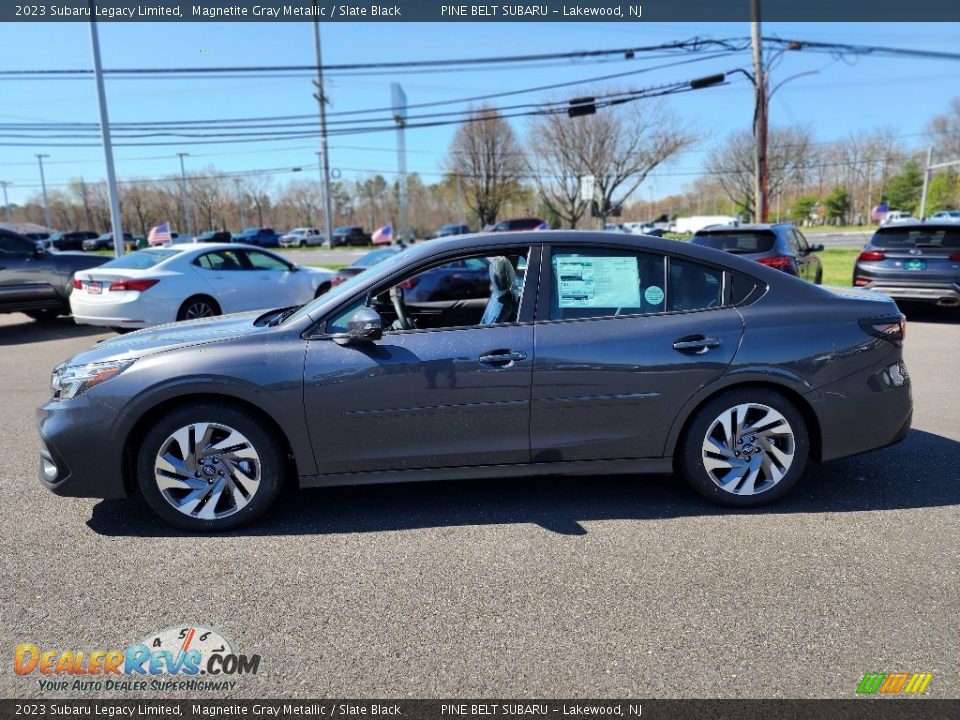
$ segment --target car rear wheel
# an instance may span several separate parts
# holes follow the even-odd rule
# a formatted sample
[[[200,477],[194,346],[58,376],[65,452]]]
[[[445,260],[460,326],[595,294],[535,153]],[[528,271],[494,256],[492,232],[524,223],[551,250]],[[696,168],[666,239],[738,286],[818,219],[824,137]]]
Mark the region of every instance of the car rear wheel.
[[[181,306],[176,317],[178,321],[192,320],[221,315],[221,310],[217,303],[211,298],[204,296],[193,296],[185,301]]]
[[[809,454],[809,436],[803,417],[793,404],[777,392],[762,388],[746,388],[726,392],[707,403],[697,413],[686,432],[678,458],[679,469],[686,480],[698,493],[719,504],[741,507],[757,506],[780,498],[794,486],[802,474]]]
[[[302,248],[308,247],[307,246],[308,244],[306,240],[302,239],[301,239],[299,243],[299,247]]]
[[[283,458],[276,438],[256,417],[240,409],[203,404],[173,411],[155,423],[144,439],[138,455],[138,482],[145,498],[155,512],[168,523],[191,530],[217,531],[235,527],[259,517],[274,501],[282,484]]]

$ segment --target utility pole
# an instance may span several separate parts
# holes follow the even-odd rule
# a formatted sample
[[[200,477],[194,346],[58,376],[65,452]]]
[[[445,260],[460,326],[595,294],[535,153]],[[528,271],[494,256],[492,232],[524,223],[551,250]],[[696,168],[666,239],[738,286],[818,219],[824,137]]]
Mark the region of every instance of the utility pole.
[[[181,172],[181,191],[183,210],[185,222],[187,226],[187,233],[192,238],[193,234],[192,224],[189,212],[188,202],[187,179],[185,173],[184,158],[190,154],[181,152],[177,154],[180,160]]]
[[[461,175],[458,168],[456,172],[456,199],[457,205],[458,225],[464,225],[464,223],[462,203]]]
[[[314,19],[314,33],[317,70],[317,79],[315,83],[318,91],[314,96],[318,101],[322,151],[321,172],[325,211],[324,225],[325,231],[325,243],[328,247],[332,247],[332,197],[330,183],[329,150],[328,145],[326,117],[326,96],[324,90],[323,72],[319,21]]]
[[[2,186],[3,192],[5,211],[5,218],[8,223],[12,223],[12,218],[8,200],[7,192],[7,188],[11,183],[8,181],[0,181],[0,186]]]
[[[398,177],[399,190],[400,230],[398,234],[401,242],[406,242],[409,238],[408,194],[406,165],[405,126],[407,107],[406,96],[399,83],[391,83],[391,89],[393,114],[397,129]]]
[[[98,35],[96,22],[91,20],[90,25],[92,51],[98,98],[102,140],[103,144],[107,174],[108,193],[111,216],[111,222],[115,255],[120,258],[124,253],[124,238],[122,230],[122,222],[113,155],[110,129],[101,61]],[[89,0],[89,6],[93,8],[94,0]]]
[[[754,210],[754,222],[767,222],[767,178],[766,155],[767,133],[767,93],[765,73],[764,69],[760,14],[760,0],[751,0],[751,38],[753,54],[755,94],[755,108],[753,130],[755,149],[754,166],[755,172],[754,193],[755,197]]]
[[[44,204],[45,222],[47,230],[51,230],[51,222],[48,199],[45,182],[43,163],[43,159],[50,156],[47,154],[35,154],[38,159],[41,181]]]
[[[929,182],[931,173],[933,148],[929,146],[928,150],[924,173],[921,199],[919,215],[921,222],[925,217],[925,213]]]
[[[241,190],[241,178],[234,178],[237,194],[237,201],[240,219],[240,229],[242,230],[246,227],[243,197]]]

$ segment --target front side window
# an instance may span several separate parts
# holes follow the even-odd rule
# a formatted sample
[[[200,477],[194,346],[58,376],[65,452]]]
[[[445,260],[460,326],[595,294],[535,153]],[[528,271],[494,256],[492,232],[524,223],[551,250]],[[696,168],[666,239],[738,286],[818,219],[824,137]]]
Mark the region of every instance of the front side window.
[[[285,272],[290,270],[290,266],[280,259],[266,253],[254,251],[246,251],[246,255],[249,261],[250,269],[255,270],[263,270]]]
[[[34,251],[35,245],[29,241],[12,235],[0,234],[0,253],[7,255],[24,256],[32,255]]]

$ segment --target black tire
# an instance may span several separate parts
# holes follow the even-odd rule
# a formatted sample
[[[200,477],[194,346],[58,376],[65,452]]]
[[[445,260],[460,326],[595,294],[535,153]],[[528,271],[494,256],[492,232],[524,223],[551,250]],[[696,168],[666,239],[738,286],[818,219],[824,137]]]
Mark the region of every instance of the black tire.
[[[300,240],[299,245],[300,248],[306,248],[308,244],[306,240]]]
[[[214,404],[200,404],[175,410],[155,422],[142,441],[137,458],[137,480],[144,497],[153,510],[165,521],[178,527],[194,531],[209,532],[221,531],[240,526],[259,517],[272,505],[282,486],[285,467],[281,441],[256,416],[242,409]],[[162,446],[177,430],[198,423],[218,423],[237,431],[247,438],[259,457],[260,475],[257,488],[244,506],[225,517],[207,520],[188,515],[176,509],[163,495],[156,482],[155,463]],[[229,490],[224,490],[222,503],[229,505]]]
[[[182,304],[177,313],[177,321],[181,321],[216,316],[221,314],[221,309],[217,302],[211,297],[204,295],[196,295],[189,298]],[[200,309],[206,307],[209,312]]]
[[[699,409],[685,431],[676,456],[677,469],[691,487],[704,497],[718,504],[735,507],[754,507],[776,500],[788,493],[801,477],[808,459],[810,446],[808,429],[802,415],[793,403],[782,395],[770,389],[748,387],[724,392],[711,400]],[[725,412],[737,406],[752,403],[764,405],[780,413],[789,425],[793,436],[793,457],[788,469],[779,480],[753,494],[736,494],[722,488],[713,478],[706,468],[703,456],[703,445],[714,422]],[[745,448],[759,447],[748,442]],[[777,443],[787,442],[778,438]]]
[[[325,282],[320,285],[316,291],[315,298],[318,298],[330,290],[331,286],[329,282]]]
[[[62,309],[41,309],[39,310],[30,310],[23,313],[38,323],[51,323],[66,312]]]

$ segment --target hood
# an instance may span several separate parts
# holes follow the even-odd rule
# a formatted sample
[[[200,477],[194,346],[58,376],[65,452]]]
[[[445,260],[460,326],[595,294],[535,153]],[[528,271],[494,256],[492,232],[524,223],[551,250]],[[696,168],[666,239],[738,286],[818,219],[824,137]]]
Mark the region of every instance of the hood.
[[[190,346],[224,341],[268,330],[266,326],[256,327],[253,322],[264,313],[257,311],[156,326],[102,341],[71,359],[68,364],[79,364],[119,359],[138,358]]]

